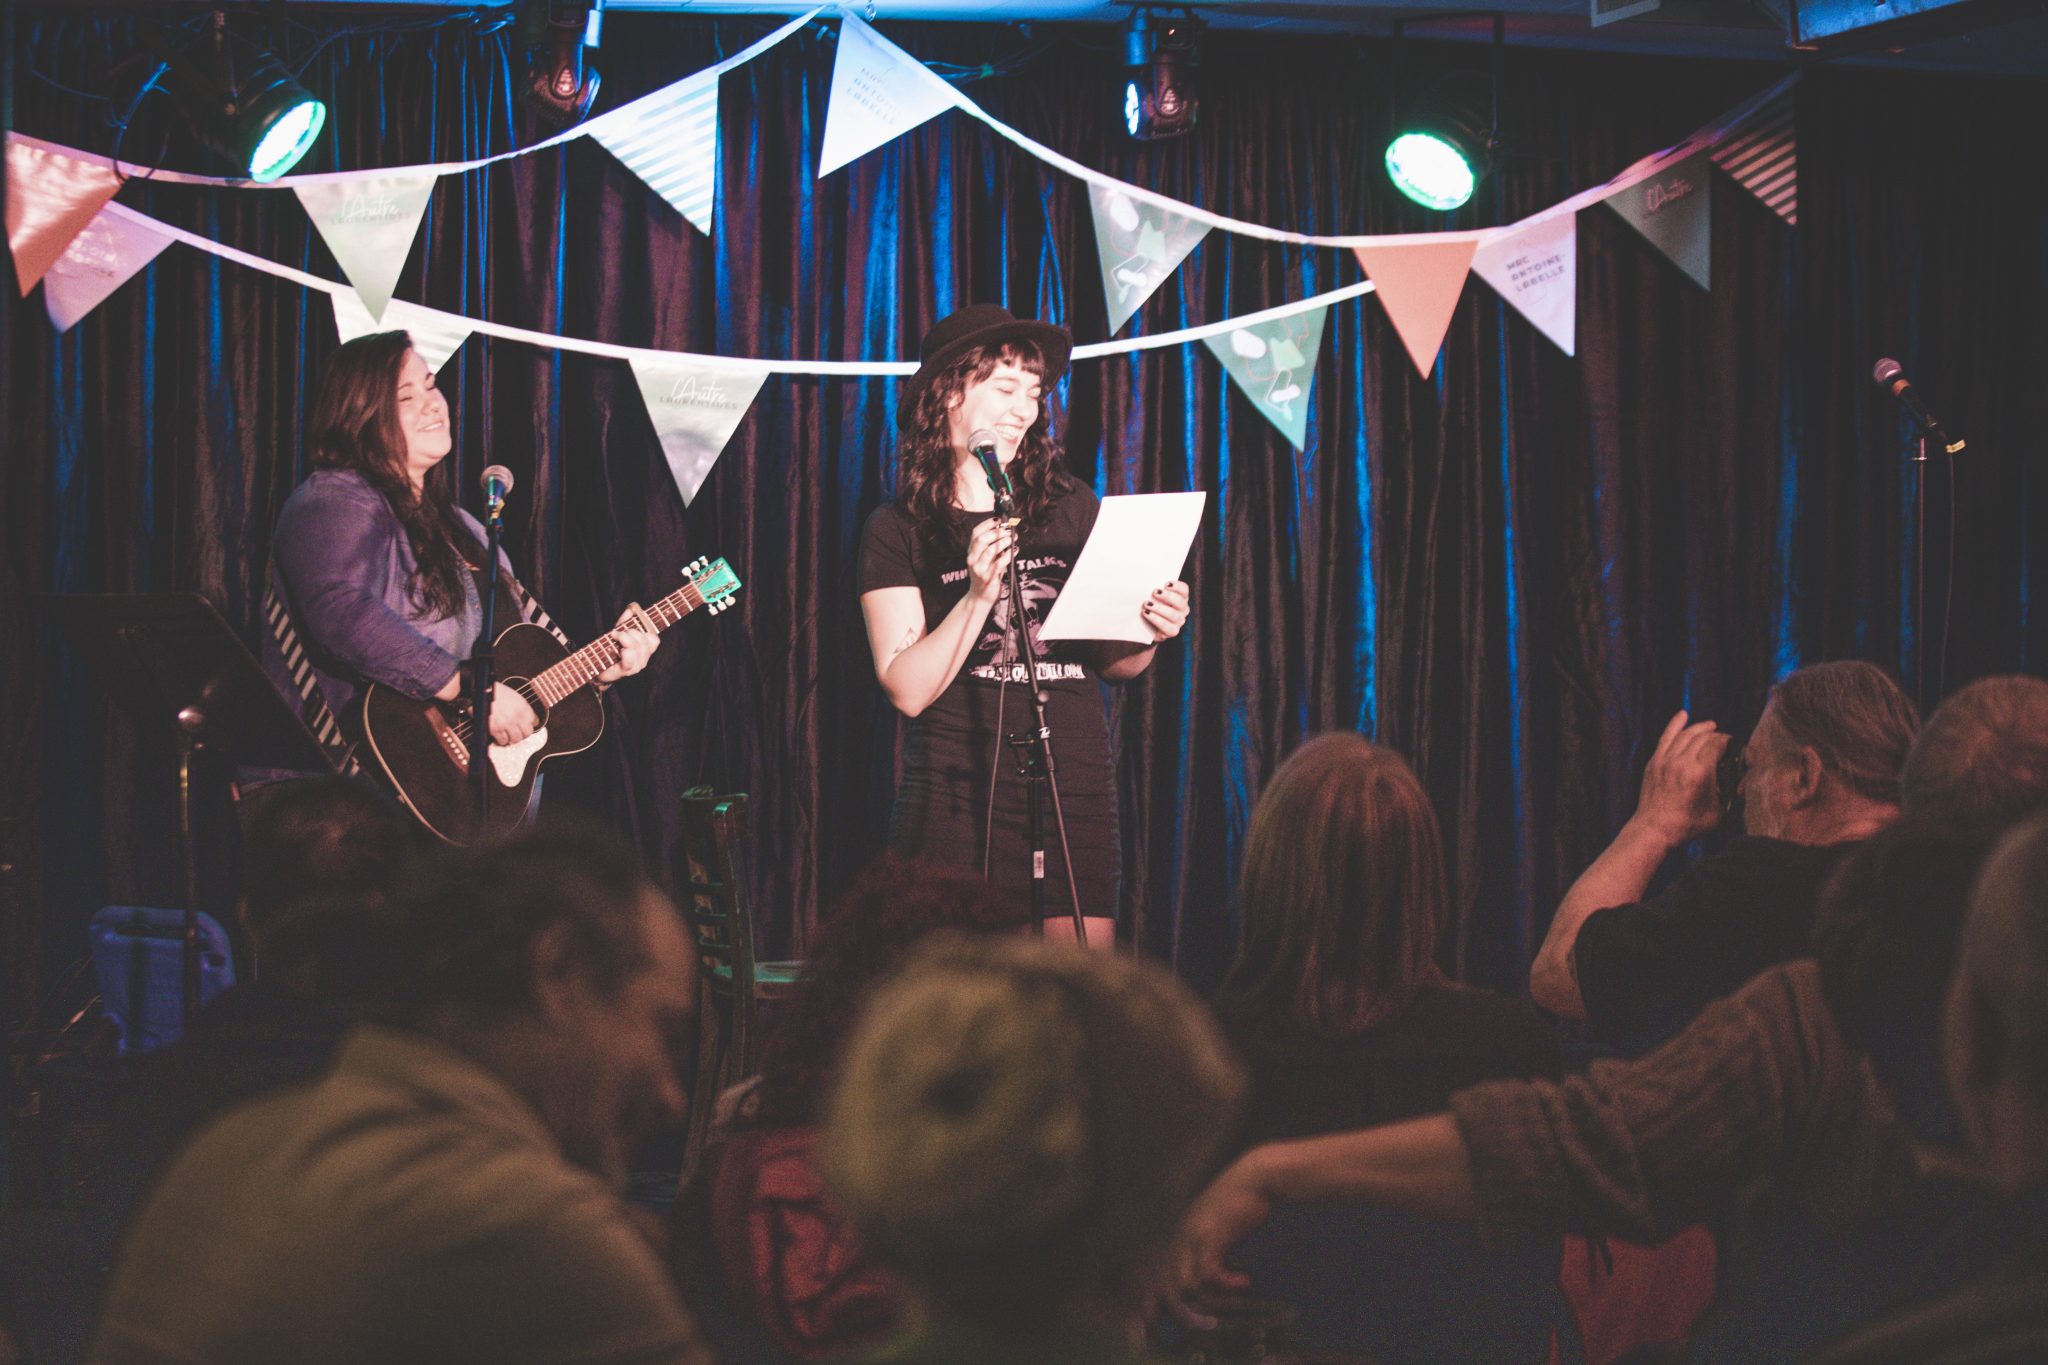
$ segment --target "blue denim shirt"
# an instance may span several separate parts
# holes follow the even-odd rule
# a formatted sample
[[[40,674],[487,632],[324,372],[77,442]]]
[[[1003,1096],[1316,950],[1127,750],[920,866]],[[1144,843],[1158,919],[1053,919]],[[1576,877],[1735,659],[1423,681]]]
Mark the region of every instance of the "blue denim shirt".
[[[444,686],[470,652],[481,627],[481,607],[473,575],[462,574],[464,602],[458,615],[433,620],[412,600],[409,589],[416,562],[398,516],[380,492],[354,471],[322,469],[295,489],[280,513],[273,547],[273,573],[329,708],[340,717],[365,682],[378,682],[417,698],[428,698]],[[289,699],[298,695],[272,632],[264,631],[264,663],[274,682]],[[459,514],[482,545],[483,527],[460,508]],[[512,572],[501,552],[500,571],[509,578]],[[510,621],[493,622],[500,632]]]

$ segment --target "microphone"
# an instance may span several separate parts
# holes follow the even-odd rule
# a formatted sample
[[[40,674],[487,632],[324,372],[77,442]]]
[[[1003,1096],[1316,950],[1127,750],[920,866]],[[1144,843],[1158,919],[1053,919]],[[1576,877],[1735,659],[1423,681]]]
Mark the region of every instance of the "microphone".
[[[508,468],[502,465],[494,464],[485,468],[480,475],[480,483],[489,509],[494,516],[515,483],[514,476]]]
[[[997,437],[994,431],[987,429],[978,429],[970,435],[970,452],[980,464],[994,496],[998,515],[1009,517],[1014,514],[1014,491],[1007,474],[1002,468],[996,452]]]
[[[1945,453],[1953,455],[1965,449],[1966,441],[1950,437],[1939,421],[1922,402],[1897,361],[1887,357],[1879,360],[1873,368],[1872,380],[1895,397],[1918,428],[1941,447]]]

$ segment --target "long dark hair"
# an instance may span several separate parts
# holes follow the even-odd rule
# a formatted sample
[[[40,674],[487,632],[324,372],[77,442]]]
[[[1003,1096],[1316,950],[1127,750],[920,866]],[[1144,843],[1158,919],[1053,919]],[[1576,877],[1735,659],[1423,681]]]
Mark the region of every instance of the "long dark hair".
[[[1250,820],[1238,890],[1239,947],[1219,997],[1219,1009],[1239,1019],[1288,1019],[1317,1032],[1340,1035],[1363,1031],[1401,1011],[1422,985],[1442,979],[1433,957],[1447,907],[1441,836],[1434,809],[1403,756],[1349,731],[1308,740],[1279,767],[1260,796]]]
[[[453,617],[465,602],[466,557],[482,554],[473,536],[456,512],[452,462],[444,460],[426,475],[423,490],[416,496],[406,472],[406,438],[398,417],[397,394],[400,373],[413,342],[403,330],[367,335],[343,344],[325,365],[307,422],[307,441],[315,469],[353,469],[385,497],[403,527],[417,567],[409,590],[414,602],[432,618]]]
[[[956,456],[949,433],[950,406],[970,385],[986,380],[1001,363],[1018,366],[1045,383],[1046,365],[1042,352],[1030,342],[1015,340],[973,347],[922,388],[915,400],[911,420],[899,444],[899,502],[910,514],[920,537],[930,544],[960,549],[965,543],[965,523],[955,504]],[[1027,530],[1041,524],[1054,499],[1078,482],[1065,469],[1051,432],[1052,394],[1048,385],[1042,395],[1039,415],[1024,435],[1017,454],[1007,470],[1017,498],[1019,516]]]

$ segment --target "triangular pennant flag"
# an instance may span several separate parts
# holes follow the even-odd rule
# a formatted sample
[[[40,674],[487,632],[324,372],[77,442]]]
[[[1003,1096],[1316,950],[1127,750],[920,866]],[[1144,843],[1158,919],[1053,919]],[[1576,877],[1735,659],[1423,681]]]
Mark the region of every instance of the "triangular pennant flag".
[[[690,504],[765,381],[768,370],[706,365],[694,360],[634,359],[630,362],[650,417],[686,507]]]
[[[1702,288],[1710,288],[1711,246],[1709,158],[1696,154],[1604,199],[1619,215]]]
[[[401,301],[389,302],[381,319],[374,319],[358,297],[352,291],[341,291],[331,296],[339,340],[345,342],[380,331],[403,330],[409,333],[414,347],[420,354],[431,372],[437,373],[473,332],[467,319]]]
[[[874,31],[860,19],[849,14],[842,17],[818,173],[822,177],[959,103],[958,93],[916,59]]]
[[[1431,372],[1461,294],[1476,247],[1477,234],[1461,233],[1390,237],[1371,245],[1352,248],[1415,365],[1425,377]]]
[[[21,295],[25,297],[118,190],[122,180],[109,166],[72,158],[10,138],[7,147],[6,229]]]
[[[46,310],[58,331],[67,331],[172,243],[170,237],[135,219],[102,212],[74,239],[47,271],[43,280]]]
[[[718,107],[719,91],[718,71],[712,69],[687,78],[586,125],[591,135],[702,233],[709,235],[713,225],[715,180],[719,153]]]
[[[1568,355],[1575,354],[1576,260],[1576,213],[1564,212],[1523,223],[1503,237],[1480,244],[1472,259],[1471,269],[1495,289],[1513,307]]]
[[[1118,188],[1091,183],[1089,187],[1111,335],[1120,328],[1209,232],[1210,226]]]
[[[372,317],[380,320],[414,241],[419,224],[438,177],[435,173],[407,175],[367,176],[294,185],[295,193]]]
[[[1790,91],[1771,101],[1710,150],[1716,164],[1789,223],[1797,224],[1797,171],[1795,105]]]
[[[1309,397],[1320,352],[1327,307],[1320,307],[1239,328],[1220,336],[1204,337],[1204,344],[1214,353],[1243,392],[1298,450],[1305,448]]]

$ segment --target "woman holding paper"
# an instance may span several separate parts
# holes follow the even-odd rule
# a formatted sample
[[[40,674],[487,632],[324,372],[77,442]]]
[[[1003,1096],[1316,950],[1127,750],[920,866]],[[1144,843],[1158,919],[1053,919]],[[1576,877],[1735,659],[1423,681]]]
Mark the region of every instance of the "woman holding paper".
[[[1029,681],[1043,689],[1073,877],[1092,945],[1112,945],[1121,860],[1112,767],[1099,683],[1128,681],[1149,666],[1158,642],[1179,634],[1190,612],[1187,584],[1171,581],[1154,592],[1140,610],[1152,644],[1039,640],[1036,629],[1056,599],[1095,522],[1098,499],[1063,467],[1043,394],[1067,369],[1072,340],[1062,328],[1014,317],[1003,307],[977,303],[944,318],[922,340],[919,368],[901,394],[898,498],[874,511],[864,529],[859,568],[861,605],[877,677],[893,705],[911,720],[889,833],[892,850],[982,872],[1007,896],[1027,900],[1032,869],[1027,833],[1028,788],[1005,736],[1032,728]],[[1047,932],[1071,934],[1070,895],[1050,801],[1043,809]],[[1015,494],[1015,524],[994,517],[995,495],[974,450],[976,434],[992,435],[995,457]],[[1016,659],[1005,579],[1013,557],[1018,565],[1034,664],[1029,671]]]

